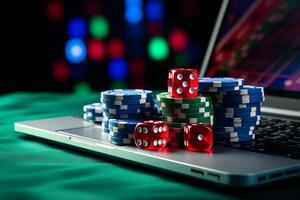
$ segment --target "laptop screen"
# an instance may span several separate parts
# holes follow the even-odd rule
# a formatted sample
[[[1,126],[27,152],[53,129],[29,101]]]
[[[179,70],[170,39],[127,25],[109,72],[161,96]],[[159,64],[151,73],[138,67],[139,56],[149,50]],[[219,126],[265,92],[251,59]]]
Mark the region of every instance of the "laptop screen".
[[[265,87],[267,93],[274,95],[281,95],[293,97],[299,97],[300,91],[300,1],[292,0],[244,0],[242,1],[230,1],[220,29],[213,53],[206,71],[205,76],[214,77],[230,76],[231,77],[244,78],[247,84],[259,85]]]

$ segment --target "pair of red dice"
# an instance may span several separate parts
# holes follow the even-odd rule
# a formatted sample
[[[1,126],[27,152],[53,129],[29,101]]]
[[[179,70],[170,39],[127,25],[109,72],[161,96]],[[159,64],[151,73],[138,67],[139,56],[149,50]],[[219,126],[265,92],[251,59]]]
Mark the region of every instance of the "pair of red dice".
[[[169,130],[168,126],[165,122],[156,120],[150,120],[146,121],[143,121],[137,124],[135,128],[134,135],[134,140],[137,147],[142,149],[151,150],[160,150],[166,147],[169,140]],[[187,150],[192,151],[208,151],[212,148],[213,140],[212,128],[210,125],[202,124],[186,124],[184,127],[184,145]]]
[[[168,93],[169,93],[171,97],[182,98],[193,98],[197,96],[198,90],[198,71],[194,69],[190,69],[179,68],[175,69],[171,69],[169,70],[168,81]]]

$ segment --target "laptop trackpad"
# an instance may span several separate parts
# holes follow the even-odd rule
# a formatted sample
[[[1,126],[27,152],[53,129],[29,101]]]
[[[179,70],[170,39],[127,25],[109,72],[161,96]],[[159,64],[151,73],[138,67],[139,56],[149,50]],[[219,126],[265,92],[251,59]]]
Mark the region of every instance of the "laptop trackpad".
[[[95,140],[97,142],[102,142],[109,143],[109,134],[107,133],[102,132],[102,128],[99,126],[91,126],[89,127],[82,127],[78,128],[66,129],[57,130],[57,132],[68,135],[91,140]]]

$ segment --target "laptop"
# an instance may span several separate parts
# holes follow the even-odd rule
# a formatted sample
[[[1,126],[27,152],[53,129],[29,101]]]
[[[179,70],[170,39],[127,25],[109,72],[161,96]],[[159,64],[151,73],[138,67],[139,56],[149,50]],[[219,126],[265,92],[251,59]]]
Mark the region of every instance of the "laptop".
[[[159,152],[142,150],[132,146],[118,146],[110,144],[107,134],[101,132],[101,126],[85,121],[80,117],[74,116],[68,116],[20,122],[15,122],[15,131],[78,149],[92,152],[102,156],[108,156],[123,161],[180,175],[190,178],[202,180],[224,185],[237,186],[254,186],[298,176],[300,175],[300,130],[299,69],[295,63],[299,57],[300,50],[298,42],[300,38],[297,26],[292,25],[297,22],[300,15],[293,11],[299,6],[294,3],[291,8],[287,5],[289,1],[244,1],[250,4],[242,17],[235,17],[230,13],[236,1],[231,2],[224,0],[221,4],[200,71],[200,76],[229,76],[245,78],[248,83],[260,85],[266,88],[266,100],[262,108],[263,117],[261,123],[256,131],[257,138],[252,142],[214,144],[213,153],[206,153],[192,152],[181,149],[174,149],[170,152]],[[291,22],[291,27],[285,26],[285,30],[278,30],[268,33],[272,26],[258,24],[266,14],[275,10],[276,11],[267,22],[276,22],[285,24],[285,16],[297,21]],[[282,31],[294,31],[287,37],[283,37]],[[292,37],[298,35],[289,46],[285,46],[284,42],[289,43]],[[250,33],[250,42],[244,39]],[[257,47],[253,53],[253,47]],[[226,21],[231,23],[225,25]],[[282,50],[278,54],[278,49]]]

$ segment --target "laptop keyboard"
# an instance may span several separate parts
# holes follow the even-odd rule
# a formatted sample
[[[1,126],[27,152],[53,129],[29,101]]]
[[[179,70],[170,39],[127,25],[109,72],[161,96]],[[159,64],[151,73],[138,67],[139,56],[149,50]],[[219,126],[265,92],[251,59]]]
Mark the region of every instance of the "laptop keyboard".
[[[263,117],[260,124],[255,131],[256,136],[255,140],[250,142],[230,143],[224,143],[225,146],[243,150],[274,155],[278,155],[292,158],[296,159],[300,159],[300,122],[290,121],[288,120]]]

